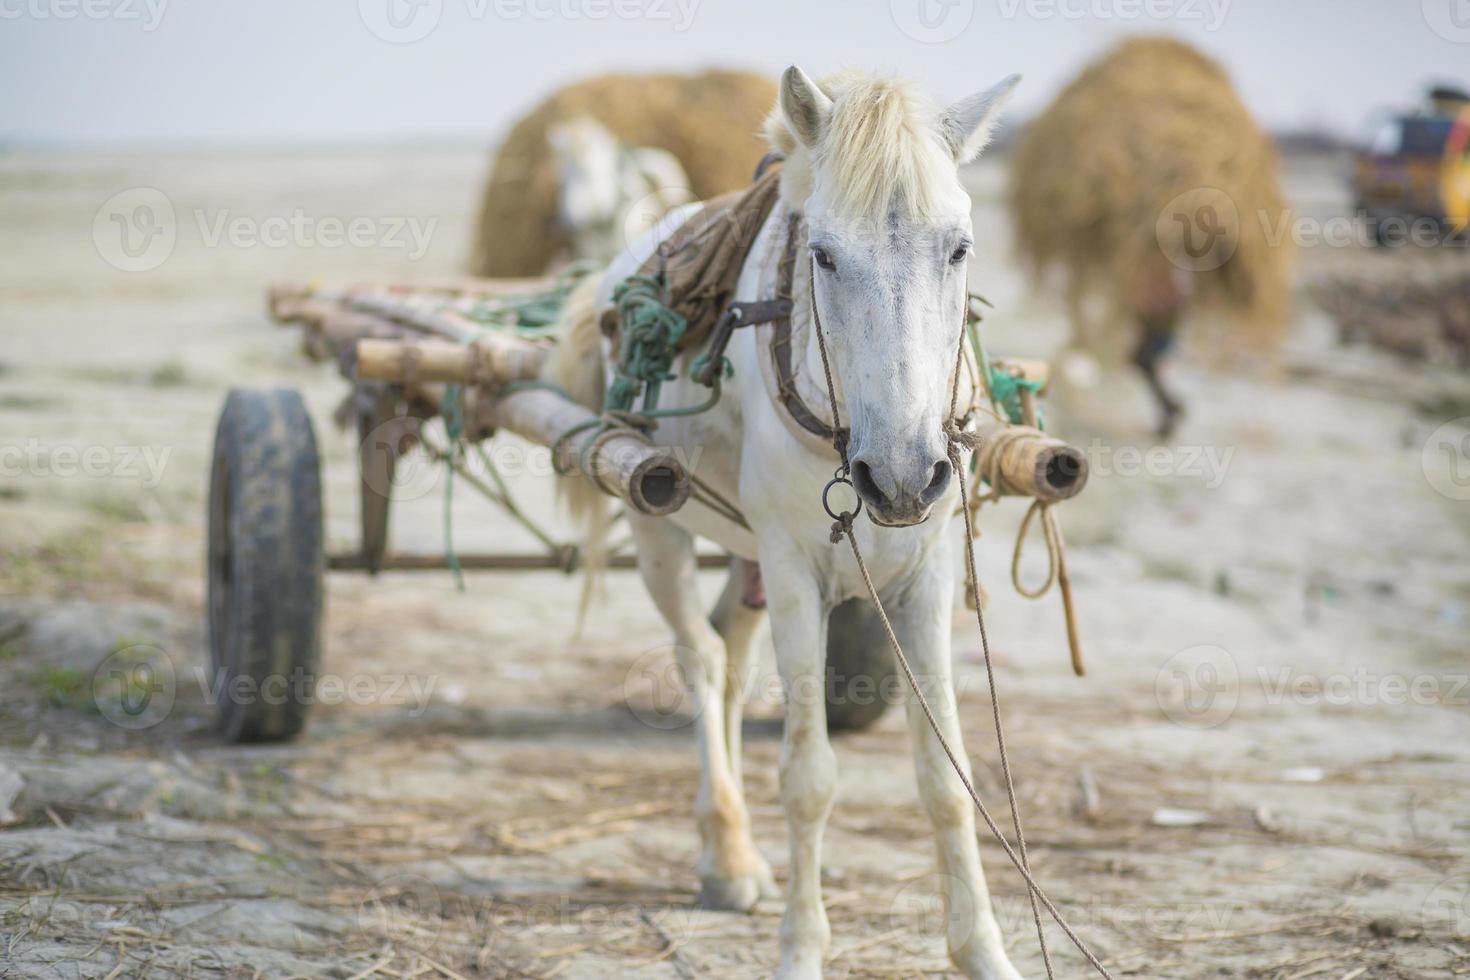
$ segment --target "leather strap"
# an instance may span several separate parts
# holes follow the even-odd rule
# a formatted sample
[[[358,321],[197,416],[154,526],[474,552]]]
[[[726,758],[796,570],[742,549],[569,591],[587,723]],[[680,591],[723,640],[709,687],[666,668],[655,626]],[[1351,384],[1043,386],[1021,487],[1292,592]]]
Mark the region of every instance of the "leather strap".
[[[788,218],[787,240],[778,271],[777,298],[786,301],[786,314],[772,321],[771,353],[777,384],[777,400],[796,424],[830,446],[836,441],[835,435],[845,443],[849,433],[845,426],[835,434],[832,427],[813,411],[800,395],[796,381],[794,353],[792,349],[792,335],[791,312],[794,306],[794,279],[801,222],[801,214],[794,212]]]
[[[771,300],[743,302],[739,301],[731,302],[715,326],[709,348],[706,354],[703,368],[694,377],[696,381],[707,386],[711,386],[723,360],[724,353],[735,329],[773,322],[783,317],[789,318],[792,310],[792,301],[778,297]]]

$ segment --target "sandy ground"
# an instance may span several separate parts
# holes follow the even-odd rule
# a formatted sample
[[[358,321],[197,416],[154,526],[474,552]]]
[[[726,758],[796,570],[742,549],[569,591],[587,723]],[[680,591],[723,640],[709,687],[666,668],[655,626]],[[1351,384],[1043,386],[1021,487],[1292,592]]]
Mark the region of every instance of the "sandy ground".
[[[326,463],[329,538],[343,549],[356,537],[354,439],[329,423],[343,388],[330,367],[309,364],[263,313],[263,287],[274,279],[435,276],[457,270],[483,155],[473,147],[339,152],[0,156],[0,639],[0,976],[312,976],[733,977],[768,975],[776,961],[779,902],[743,916],[695,908],[694,745],[671,688],[666,633],[632,575],[615,575],[581,638],[572,637],[577,583],[554,573],[470,575],[461,594],[446,574],[329,577],[324,670],[343,684],[296,745],[227,746],[214,737],[202,623],[203,496],[214,417],[230,384],[296,385],[311,404]],[[1151,456],[1143,389],[1128,377],[1061,393],[1052,426],[1094,454],[1090,488],[1062,510],[1092,675],[1069,675],[1057,602],[1018,599],[1004,579],[1019,503],[987,513],[981,551],[1010,743],[1036,873],[1116,974],[1142,977],[1413,978],[1470,973],[1470,650],[1470,460],[1465,454],[1470,378],[1361,348],[1342,348],[1302,291],[1283,371],[1217,372],[1197,353],[1171,368],[1191,410],[1177,437]],[[833,977],[943,975],[947,967],[937,923],[933,853],[914,787],[900,711],[836,743],[842,782],[825,852]],[[995,302],[991,346],[1026,355],[1052,351],[1064,329],[1054,301],[1030,295],[1010,260],[993,164],[976,172],[977,284]],[[746,781],[758,841],[783,879],[786,859],[776,780],[780,705],[768,649],[747,727]],[[122,272],[114,229],[93,219],[110,196],[139,186],[162,189],[177,218],[173,250],[156,269]],[[976,631],[961,608],[954,619],[964,722],[982,793],[1003,807]],[[1302,283],[1330,274],[1394,277],[1466,257],[1321,246],[1303,250]],[[1042,974],[1019,880],[993,843],[981,839],[1003,927],[1023,973]],[[394,514],[396,548],[441,548],[442,481],[423,471]],[[460,550],[530,550],[530,538],[458,487],[453,516]],[[1344,209],[1337,161],[1294,163],[1288,191],[1305,216],[1326,217]],[[109,665],[141,655],[165,671],[169,697],[130,715],[107,682]],[[249,231],[292,216],[371,220],[373,242],[335,246],[321,227],[278,244],[251,243]],[[533,514],[554,519],[533,456],[513,477]],[[1081,961],[1052,930],[1061,976],[1082,976]],[[395,222],[434,222],[422,256]]]

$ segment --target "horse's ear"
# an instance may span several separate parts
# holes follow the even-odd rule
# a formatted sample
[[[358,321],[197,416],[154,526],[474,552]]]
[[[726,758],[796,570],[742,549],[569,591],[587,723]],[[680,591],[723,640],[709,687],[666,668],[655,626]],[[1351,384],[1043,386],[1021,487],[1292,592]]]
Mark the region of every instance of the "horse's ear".
[[[782,112],[792,133],[809,148],[815,145],[832,110],[832,101],[799,67],[792,65],[786,69],[782,76],[779,99]]]
[[[967,163],[975,159],[988,142],[1001,109],[1021,80],[1021,74],[1012,74],[994,86],[984,91],[957,101],[946,110],[942,122],[943,133],[958,163]]]

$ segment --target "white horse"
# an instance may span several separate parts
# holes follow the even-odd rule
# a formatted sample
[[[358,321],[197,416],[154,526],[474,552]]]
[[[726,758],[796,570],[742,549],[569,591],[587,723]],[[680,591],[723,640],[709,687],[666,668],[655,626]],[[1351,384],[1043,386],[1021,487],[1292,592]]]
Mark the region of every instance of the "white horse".
[[[687,175],[676,156],[660,148],[626,146],[593,117],[582,115],[551,127],[548,132],[557,181],[557,218],[571,244],[569,259],[610,260],[664,217],[669,210],[690,200]]]
[[[820,314],[857,491],[866,507],[855,531],[872,577],[950,744],[964,757],[951,674],[950,628],[956,561],[950,520],[957,503],[946,432],[967,295],[966,262],[972,245],[971,202],[958,177],[958,167],[977,156],[1018,76],[942,110],[897,81],[850,72],[817,85],[795,66],[786,72],[765,133],[773,151],[784,155],[780,201],[757,236],[739,279],[739,300],[771,299],[792,215],[800,216],[791,337],[800,386],[807,404],[832,421],[812,313]],[[737,502],[749,525],[748,531],[693,500],[669,519],[629,515],[644,584],[676,636],[678,662],[691,689],[702,772],[695,808],[702,839],[700,899],[708,906],[745,911],[774,890],[770,868],[753,842],[740,776],[741,711],[760,613],[740,603],[741,569],[737,560],[711,626],[696,590],[695,534],[705,536],[746,561],[758,559],[765,585],[779,670],[787,696],[779,789],[788,824],[790,860],[779,977],[819,977],[831,935],[821,896],[821,845],[837,782],[836,760],[826,732],[823,686],[827,614],[838,602],[867,593],[848,546],[831,544],[821,496],[839,461],[834,449],[798,430],[772,395],[768,328],[737,330],[727,352],[735,371],[718,406],[702,415],[664,420],[653,435],[656,444],[686,448],[702,480]],[[972,803],[913,699],[906,707],[921,796],[936,832],[950,956],[969,978],[1015,978],[992,908],[978,853]],[[607,376],[594,313],[609,301],[612,288],[653,252],[651,235],[615,261],[599,285],[570,302],[551,376],[588,405],[600,408]],[[693,405],[708,393],[686,378],[687,354],[678,381],[664,385],[660,405]],[[592,507],[597,494],[568,485],[574,509]]]

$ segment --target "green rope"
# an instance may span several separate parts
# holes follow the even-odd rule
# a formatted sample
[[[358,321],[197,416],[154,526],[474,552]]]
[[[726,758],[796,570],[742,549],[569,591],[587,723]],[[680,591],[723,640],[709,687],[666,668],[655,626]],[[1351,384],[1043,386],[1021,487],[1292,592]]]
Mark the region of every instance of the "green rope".
[[[454,546],[452,527],[452,509],[455,455],[459,450],[463,426],[463,416],[460,385],[446,385],[441,401],[441,413],[444,419],[448,444],[446,452],[445,492],[443,510],[443,529],[447,564],[455,580],[458,591],[465,592],[462,572]]]
[[[698,405],[658,409],[660,385],[677,377],[672,368],[688,325],[686,318],[669,307],[665,279],[661,272],[650,275],[631,275],[618,284],[613,295],[619,321],[619,354],[601,416],[574,425],[558,436],[553,451],[589,428],[595,435],[582,446],[581,469],[588,470],[591,461],[586,457],[601,436],[616,426],[648,433],[655,419],[696,415],[712,409],[722,397],[722,379],[733,376],[733,367],[726,357],[710,381],[710,396]],[[507,384],[501,390],[507,392],[537,388],[566,393],[553,383],[535,379]],[[709,358],[705,353],[690,363],[690,377],[697,375]]]
[[[606,395],[605,410],[629,412],[639,395],[643,396],[642,406],[645,412],[656,409],[660,385],[677,377],[671,371],[678,344],[687,329],[687,320],[666,305],[665,281],[661,275],[633,275],[619,283],[613,294],[620,325],[620,350],[614,378]]]
[[[489,475],[499,497],[497,502],[519,523],[539,541],[551,553],[562,557],[566,546],[562,545],[521,510],[513,497],[508,483],[493,460],[480,443],[473,443],[472,447],[480,460],[485,472]]]
[[[1023,389],[1036,393],[1042,388],[1042,382],[1015,376],[994,366],[989,359],[981,334],[980,325],[983,320],[975,302],[970,302],[966,324],[972,346],[993,407],[998,414],[1003,411],[1010,424],[1024,424],[1020,393]],[[990,306],[989,302],[979,295],[971,294],[971,300]],[[1038,411],[1037,428],[1044,427]]]
[[[992,368],[989,373],[989,386],[992,399],[1005,413],[1011,424],[1022,424],[1024,420],[1021,405],[1020,391],[1028,390],[1034,393],[1040,391],[1041,383],[1034,380],[1017,377],[999,369]],[[1042,421],[1038,415],[1038,427]]]
[[[710,352],[706,351],[698,355],[690,366],[689,373],[692,378],[697,378],[702,374],[710,358]],[[718,384],[720,374],[726,379],[733,378],[735,373],[733,365],[728,358],[722,356],[722,363],[720,371],[716,372],[714,378],[714,384]]]
[[[734,371],[727,358],[712,382],[709,399],[692,407],[657,409],[659,385],[676,377],[671,369],[688,321],[668,307],[663,275],[635,276],[622,281],[613,294],[621,326],[620,355],[606,399],[604,415],[572,427],[558,438],[559,444],[587,429],[596,427],[599,435],[615,425],[638,427],[650,419],[697,414],[711,409],[721,398],[721,376],[730,377]],[[487,298],[466,306],[448,305],[484,328],[514,330],[519,336],[542,337],[554,332],[568,295],[596,265],[574,262],[549,289],[508,300]],[[457,455],[461,451],[464,421],[461,385],[446,385],[440,407],[449,444],[442,457],[446,466],[443,523],[446,562],[461,592],[465,591],[462,571],[454,546],[452,520],[453,488]],[[543,389],[566,394],[557,384],[539,379],[522,379],[501,386],[502,395],[520,390]],[[519,517],[502,478],[481,453],[507,507]],[[554,543],[539,528],[527,525],[549,548]],[[635,413],[632,408],[641,393],[643,406]],[[702,366],[697,360],[690,371]]]
[[[486,327],[513,331],[521,336],[532,339],[555,336],[561,311],[569,295],[587,275],[598,269],[597,263],[583,260],[571,264],[559,274],[555,282],[546,289],[509,298],[486,298],[473,303],[466,308],[452,307],[468,318]]]

